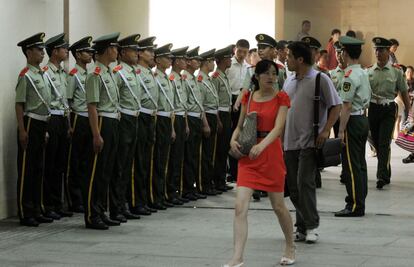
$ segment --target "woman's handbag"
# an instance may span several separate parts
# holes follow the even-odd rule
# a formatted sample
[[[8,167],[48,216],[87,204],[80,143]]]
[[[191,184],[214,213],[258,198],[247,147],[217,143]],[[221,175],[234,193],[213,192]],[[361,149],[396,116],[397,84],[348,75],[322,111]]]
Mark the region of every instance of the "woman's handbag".
[[[405,150],[409,152],[414,153],[414,124],[408,122],[403,125],[403,126],[399,133],[397,138],[395,142],[398,146]]]
[[[241,130],[240,128],[239,136],[237,140],[241,147],[239,150],[244,155],[248,155],[252,147],[257,144],[257,112],[249,112],[250,108],[250,103],[254,92],[250,92],[246,112],[245,118]],[[232,153],[232,150],[230,149],[229,153],[233,158],[237,159],[241,158]]]
[[[325,141],[322,147],[316,150],[317,156],[317,164],[318,168],[322,168],[339,165],[341,162],[341,158],[342,144],[341,139],[337,138],[330,138]],[[318,73],[316,79],[315,91],[314,102],[314,129],[315,143],[319,132],[319,112],[320,90],[320,73]]]

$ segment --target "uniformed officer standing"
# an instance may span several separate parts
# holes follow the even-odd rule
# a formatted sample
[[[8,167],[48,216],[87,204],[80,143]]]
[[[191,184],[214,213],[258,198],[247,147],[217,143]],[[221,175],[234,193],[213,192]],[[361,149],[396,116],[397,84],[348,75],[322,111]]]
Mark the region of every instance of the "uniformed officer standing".
[[[405,104],[405,113],[407,114],[410,108],[410,104],[407,89],[408,87],[403,74],[399,66],[393,65],[388,61],[389,57],[389,49],[392,45],[390,41],[381,37],[376,37],[371,41],[373,42],[377,59],[377,63],[367,69],[369,76],[370,83],[372,90],[372,94],[371,103],[368,112],[369,123],[373,144],[376,150],[378,162],[377,169],[377,188],[382,189],[384,185],[389,184],[391,179],[390,152],[390,146],[396,118],[398,114],[398,109],[394,99],[399,93]]]
[[[214,174],[214,166],[217,147],[217,127],[219,119],[218,114],[219,99],[217,91],[208,74],[214,70],[215,49],[212,49],[200,54],[201,62],[200,70],[197,79],[198,85],[203,96],[203,105],[207,122],[210,128],[210,136],[203,136],[202,141],[202,163],[201,167],[202,189],[202,193],[206,195],[216,195],[221,192],[214,189],[213,181],[212,181]]]
[[[342,50],[342,48],[339,42],[340,41],[338,41],[334,43],[334,47],[336,52],[336,57],[338,64],[338,66],[334,69],[329,71],[329,74],[333,83],[337,89],[338,93],[340,91],[342,84],[342,80],[345,74],[345,68],[347,67],[344,61],[341,56]]]
[[[48,81],[40,67],[44,57],[44,33],[38,33],[18,43],[27,59],[27,66],[20,72],[16,88],[15,107],[18,126],[18,149],[17,164],[18,168],[17,191],[17,198],[18,214],[21,225],[37,227],[40,223],[47,223],[54,220],[41,216],[41,209],[42,173],[43,161],[43,152],[47,127],[47,122],[50,115],[51,89]]]
[[[130,203],[130,208],[131,212],[140,215],[150,215],[150,212],[155,212],[159,209],[165,209],[165,206],[150,207],[147,205],[151,202],[150,185],[153,178],[152,173],[154,165],[153,159],[155,139],[156,113],[158,108],[158,102],[159,94],[157,85],[150,66],[154,65],[154,41],[156,37],[149,37],[144,39],[139,40],[138,63],[135,68],[138,80],[142,90],[141,95],[141,104],[140,115],[138,119],[138,131],[136,151],[134,161],[133,187],[131,186],[132,191]]]
[[[186,143],[184,163],[184,177],[183,196],[188,199],[192,200],[196,200],[200,198],[205,199],[206,195],[199,193],[202,191],[201,172],[201,144],[202,134],[209,137],[210,129],[205,118],[203,104],[202,94],[196,80],[194,73],[200,66],[200,58],[198,54],[199,46],[193,49],[188,51],[186,55],[186,68],[182,73],[183,85],[186,91],[188,97],[187,102],[187,118],[190,131],[188,139]],[[196,182],[197,190],[193,187]]]
[[[226,187],[226,172],[227,158],[230,145],[231,133],[231,115],[232,97],[229,82],[225,72],[231,65],[231,58],[233,54],[234,45],[230,45],[226,47],[216,51],[215,56],[217,67],[216,71],[212,74],[212,82],[216,88],[219,100],[219,105],[218,109],[219,115],[219,130],[217,136],[217,147],[214,166],[215,172],[214,177],[215,189],[224,192],[231,188]]]
[[[182,205],[183,203],[177,200],[169,200],[166,188],[167,186],[168,164],[171,144],[175,141],[176,135],[173,124],[174,120],[174,94],[172,84],[165,72],[167,69],[171,67],[172,58],[171,50],[172,44],[168,44],[155,49],[155,62],[157,67],[155,71],[155,79],[159,89],[158,109],[157,113],[156,136],[156,140],[153,161],[154,159],[153,180],[151,186],[153,204],[158,205],[163,205],[167,207],[172,207],[175,205]]]
[[[87,36],[72,44],[69,49],[76,60],[76,66],[70,71],[68,79],[67,96],[72,112],[71,115],[72,141],[69,148],[68,161],[69,164],[67,168],[66,179],[67,197],[69,209],[74,212],[84,212],[84,208],[82,198],[82,192],[86,188],[82,188],[84,181],[88,179],[87,175],[88,159],[90,144],[92,141],[92,135],[89,124],[87,105],[86,99],[85,82],[87,74],[87,64],[91,63],[94,51],[91,47],[92,37]]]
[[[189,134],[189,128],[186,114],[187,110],[187,92],[184,87],[180,72],[186,68],[186,61],[185,56],[189,46],[185,47],[179,48],[171,51],[172,56],[172,69],[169,78],[173,88],[174,96],[175,117],[174,126],[176,137],[174,143],[172,144],[170,152],[169,167],[167,182],[167,194],[170,201],[174,203],[174,199],[185,203],[190,201],[182,196],[183,188],[183,179],[184,157],[185,142]]]
[[[327,69],[323,68],[320,67],[317,63],[319,59],[320,55],[320,49],[322,45],[321,44],[316,38],[308,36],[304,37],[303,37],[301,41],[306,43],[310,46],[312,53],[312,58],[314,62],[313,68],[318,71],[322,72],[328,75],[329,75],[329,71]]]
[[[371,96],[371,88],[369,82],[368,75],[361,67],[359,63],[359,58],[362,51],[361,46],[364,42],[355,38],[344,36],[340,36],[339,41],[342,46],[342,58],[347,66],[339,94],[343,102],[338,136],[345,144],[342,154],[342,173],[347,191],[347,195],[345,199],[346,205],[344,209],[334,214],[337,217],[355,217],[364,216],[365,212],[365,201],[367,194],[367,166],[365,154],[365,150],[369,127],[368,119],[365,115],[365,110],[369,104]]]
[[[109,64],[116,61],[118,53],[118,45],[117,40],[120,33],[113,33],[96,39],[94,47],[98,56],[95,65],[93,73],[88,74],[85,87],[88,106],[88,111],[89,121],[93,137],[93,152],[89,172],[90,177],[87,181],[87,194],[84,201],[86,203],[85,216],[85,223],[87,228],[106,230],[110,226],[120,225],[119,221],[112,220],[105,215],[105,208],[108,197],[108,189],[112,179],[116,179],[115,172],[115,166],[119,133],[118,129],[120,116],[119,109],[119,92]]]
[[[138,123],[139,111],[141,107],[140,101],[141,95],[141,87],[134,67],[137,63],[138,59],[138,47],[139,34],[133,34],[118,41],[119,47],[119,56],[120,64],[115,67],[113,71],[115,75],[115,79],[119,89],[120,99],[120,105],[121,119],[119,123],[119,129],[118,152],[116,162],[116,175],[118,176],[117,183],[111,185],[111,190],[113,198],[110,218],[122,222],[126,222],[126,219],[140,219],[139,215],[132,214],[126,207],[127,199],[126,200],[127,192],[130,197],[130,188],[134,155],[135,155],[138,130]]]
[[[67,158],[67,153],[69,145],[69,120],[70,110],[67,99],[67,75],[60,63],[68,58],[68,43],[64,40],[65,34],[63,33],[48,39],[45,43],[46,47],[46,51],[49,57],[49,63],[43,68],[46,77],[50,84],[52,89],[51,116],[48,126],[48,132],[49,138],[46,146],[45,159],[44,188],[42,196],[44,203],[44,216],[58,220],[61,217],[73,216],[73,212],[63,211],[62,194],[63,175],[66,174]]]

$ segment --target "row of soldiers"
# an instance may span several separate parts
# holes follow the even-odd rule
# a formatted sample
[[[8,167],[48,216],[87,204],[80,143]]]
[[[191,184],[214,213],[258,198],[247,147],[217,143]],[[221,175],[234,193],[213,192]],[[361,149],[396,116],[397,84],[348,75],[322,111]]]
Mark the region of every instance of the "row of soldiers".
[[[86,228],[104,229],[166,208],[225,192],[233,187],[226,184],[226,167],[231,131],[231,105],[232,97],[228,79],[225,72],[231,65],[234,44],[219,50],[212,49],[199,55],[199,47],[190,50],[186,47],[171,50],[172,44],[157,47],[154,43],[156,37],[141,39],[138,33],[119,40],[119,33],[109,34],[93,40],[88,36],[70,45],[65,40],[65,34],[60,34],[43,42],[45,34],[39,33],[18,43],[27,59],[27,66],[21,71],[16,88],[16,112],[18,124],[18,211],[21,225],[35,226],[68,216],[72,216],[72,212],[84,212]],[[71,51],[76,61],[75,67],[67,75],[61,65]],[[45,67],[40,67],[44,57],[44,47],[50,59]],[[64,211],[62,187],[70,210]],[[86,69],[93,58],[95,63],[90,74]],[[119,63],[113,69],[109,66],[115,62]],[[168,76],[165,71],[171,67],[171,72]],[[109,217],[104,213],[109,209]]]

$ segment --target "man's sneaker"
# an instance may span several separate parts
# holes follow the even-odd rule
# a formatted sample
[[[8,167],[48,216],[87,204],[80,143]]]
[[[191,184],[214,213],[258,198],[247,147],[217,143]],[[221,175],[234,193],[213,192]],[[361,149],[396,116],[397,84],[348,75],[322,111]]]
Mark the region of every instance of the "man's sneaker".
[[[298,231],[294,233],[295,237],[294,241],[297,242],[304,242],[306,239],[306,235],[303,233]]]
[[[319,237],[319,235],[317,229],[310,229],[312,230],[307,230],[306,233],[306,243],[311,244],[316,243],[318,241]]]

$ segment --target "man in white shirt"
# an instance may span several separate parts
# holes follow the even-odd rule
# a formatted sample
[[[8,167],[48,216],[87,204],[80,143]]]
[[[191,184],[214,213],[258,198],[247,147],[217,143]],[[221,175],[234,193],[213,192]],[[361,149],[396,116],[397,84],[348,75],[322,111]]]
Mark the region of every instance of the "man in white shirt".
[[[248,54],[250,45],[248,41],[244,39],[241,39],[237,41],[234,53],[235,53],[231,61],[232,63],[230,68],[226,70],[226,74],[229,80],[230,85],[232,94],[232,132],[236,128],[238,121],[240,113],[239,109],[234,107],[237,98],[240,93],[243,86],[243,82],[246,76],[246,72],[247,72],[250,65],[246,62],[246,58]],[[237,175],[237,160],[229,156],[230,171],[229,169],[230,176],[229,181],[236,181]]]

